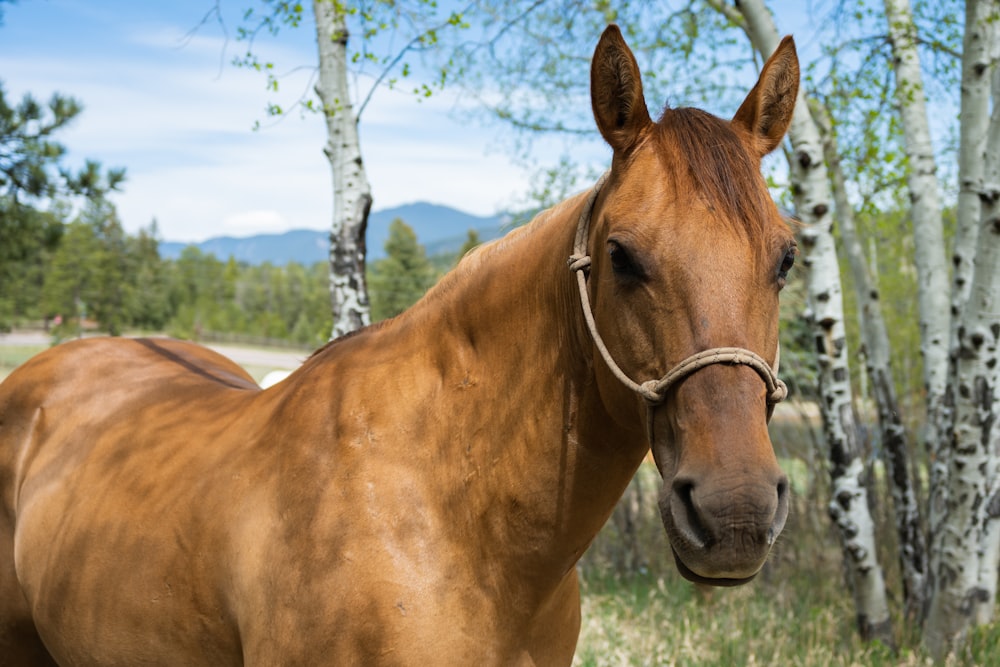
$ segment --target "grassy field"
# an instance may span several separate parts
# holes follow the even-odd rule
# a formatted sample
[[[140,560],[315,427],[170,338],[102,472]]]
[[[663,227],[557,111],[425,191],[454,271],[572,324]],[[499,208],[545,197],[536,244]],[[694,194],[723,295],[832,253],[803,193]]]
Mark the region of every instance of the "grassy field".
[[[583,666],[626,665],[730,666],[737,665],[786,665],[805,666],[923,664],[908,657],[898,661],[885,647],[862,647],[851,628],[852,610],[845,599],[831,591],[833,582],[819,582],[814,579],[760,582],[736,589],[711,590],[695,587],[670,574],[658,577],[645,574],[622,579],[611,577],[585,577],[582,633],[575,664]]]
[[[754,583],[735,589],[705,589],[689,584],[670,572],[658,577],[647,573],[624,577],[584,572],[581,635],[574,664],[580,667],[651,665],[675,665],[681,667],[724,667],[758,665],[787,665],[797,667],[923,666],[935,664],[922,650],[912,628],[897,628],[897,633],[905,635],[902,649],[896,652],[881,644],[863,645],[855,631],[853,604],[836,567],[826,572],[805,564],[795,572],[780,574],[773,570]],[[947,661],[948,667],[1000,665],[1000,630],[994,625],[977,631],[963,652]]]
[[[783,467],[790,476],[794,501],[788,524],[763,572],[753,583],[734,589],[710,589],[692,585],[677,575],[655,506],[659,477],[653,466],[644,464],[637,479],[641,500],[635,526],[640,553],[631,555],[633,567],[623,568],[621,525],[612,519],[579,564],[583,586],[582,627],[575,663],[578,667],[669,665],[688,667],[783,665],[798,667],[924,666],[934,664],[922,651],[916,628],[905,626],[899,614],[900,597],[890,544],[885,546],[882,562],[887,571],[895,611],[894,624],[899,650],[862,644],[855,630],[853,602],[842,573],[837,537],[824,511],[828,492],[826,472],[808,429],[792,418],[781,424],[771,433]],[[947,667],[1000,665],[1000,623],[978,630],[962,654],[948,661]],[[47,345],[0,345],[0,379]],[[270,368],[248,367],[256,379]]]

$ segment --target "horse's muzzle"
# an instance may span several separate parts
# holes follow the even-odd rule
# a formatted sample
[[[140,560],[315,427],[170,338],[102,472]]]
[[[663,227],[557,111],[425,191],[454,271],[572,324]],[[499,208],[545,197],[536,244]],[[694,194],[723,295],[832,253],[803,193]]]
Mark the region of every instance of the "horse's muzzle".
[[[693,582],[724,586],[740,585],[752,579],[762,567],[788,516],[788,480],[781,472],[770,478],[743,482],[737,485],[727,485],[717,481],[697,481],[691,478],[678,476],[665,485],[659,501],[661,515],[680,573]]]

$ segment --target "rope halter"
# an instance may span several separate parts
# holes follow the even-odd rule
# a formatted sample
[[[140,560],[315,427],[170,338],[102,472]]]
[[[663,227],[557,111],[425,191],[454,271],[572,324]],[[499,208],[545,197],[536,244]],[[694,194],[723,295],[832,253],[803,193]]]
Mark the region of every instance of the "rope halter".
[[[598,193],[609,176],[606,172],[594,187],[587,200],[578,222],[573,253],[569,258],[568,267],[576,274],[582,308],[588,328],[595,345],[612,374],[624,385],[644,398],[649,406],[649,437],[652,445],[652,408],[661,404],[665,400],[670,388],[698,370],[714,364],[745,365],[756,371],[765,382],[767,388],[768,420],[772,414],[774,405],[786,398],[788,394],[787,385],[777,377],[780,350],[779,346],[773,368],[759,355],[747,349],[735,347],[712,348],[695,353],[679,363],[660,379],[637,382],[628,377],[613,359],[597,329],[587,289],[587,278],[592,261],[587,252],[587,243],[591,218]]]

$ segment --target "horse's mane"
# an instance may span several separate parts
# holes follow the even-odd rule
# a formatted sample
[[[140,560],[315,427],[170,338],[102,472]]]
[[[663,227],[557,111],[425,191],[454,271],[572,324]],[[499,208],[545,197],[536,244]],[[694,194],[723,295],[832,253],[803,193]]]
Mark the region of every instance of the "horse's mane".
[[[573,205],[579,197],[572,197],[540,212],[526,224],[513,229],[500,238],[476,246],[462,257],[456,267],[443,276],[423,297],[421,301],[432,301],[442,297],[459,285],[464,284],[468,276],[482,269],[484,265],[488,265],[495,256],[505,252],[512,247],[524,243],[530,243],[533,235],[553,214],[565,207]]]
[[[672,161],[674,165],[687,163],[689,177],[702,193],[709,205],[721,209],[722,217],[746,231],[750,238],[761,238],[764,226],[772,214],[774,206],[760,173],[759,159],[751,155],[728,122],[700,109],[686,107],[674,108],[666,107],[657,125],[660,148],[659,154]]]
[[[306,361],[310,360],[338,344],[362,334],[376,331],[384,327],[392,319],[380,321],[349,332],[342,335],[327,342],[315,350],[307,357]]]

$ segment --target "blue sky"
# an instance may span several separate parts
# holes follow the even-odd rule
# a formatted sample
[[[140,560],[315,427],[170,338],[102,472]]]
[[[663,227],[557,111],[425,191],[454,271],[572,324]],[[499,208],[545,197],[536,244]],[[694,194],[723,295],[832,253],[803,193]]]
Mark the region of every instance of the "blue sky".
[[[129,176],[122,193],[113,196],[126,229],[134,231],[156,218],[162,239],[192,242],[223,234],[239,236],[298,228],[327,229],[332,215],[331,175],[322,150],[326,132],[320,117],[295,113],[275,125],[264,116],[265,105],[276,98],[267,92],[263,75],[231,66],[230,59],[244,48],[233,40],[242,3],[223,1],[222,6],[237,13],[227,17],[229,39],[212,23],[189,35],[212,5],[212,0],[175,0],[168,2],[53,0],[21,0],[3,5],[4,23],[0,28],[0,78],[10,101],[29,91],[43,101],[56,91],[77,97],[85,111],[59,138],[69,150],[69,165],[95,158],[108,167],[126,167]],[[377,210],[419,200],[448,205],[474,214],[487,215],[515,204],[527,189],[528,173],[514,164],[496,137],[497,130],[454,112],[455,100],[446,92],[419,103],[407,92],[379,91],[364,114],[361,126],[362,147]],[[305,90],[316,57],[313,28],[306,25],[259,42],[257,52],[286,70],[305,66],[283,81],[283,91]],[[592,159],[604,164],[610,152],[591,147]],[[266,127],[252,130],[258,120]]]
[[[128,169],[124,192],[113,197],[126,228],[133,232],[156,218],[163,239],[194,241],[221,234],[242,235],[295,228],[327,229],[332,213],[331,174],[322,150],[326,131],[319,116],[294,113],[276,125],[264,116],[264,108],[275,97],[267,92],[263,75],[233,67],[229,61],[242,47],[233,41],[237,17],[229,17],[229,44],[215,24],[206,25],[192,37],[184,39],[211,6],[210,0],[160,2],[55,0],[24,0],[4,6],[4,24],[0,29],[0,76],[9,99],[16,100],[26,91],[45,101],[55,91],[77,97],[85,111],[59,138],[69,150],[68,163],[77,165],[87,158]],[[377,210],[419,200],[445,204],[476,214],[491,214],[512,202],[525,187],[524,175],[492,141],[492,134],[453,117],[452,102],[443,95],[418,104],[409,94],[386,91],[378,94],[365,112],[361,128],[364,154]],[[260,40],[261,54],[289,70],[316,62],[312,26],[303,26],[278,40]],[[284,90],[297,91],[308,86],[308,73],[302,72],[283,81]],[[252,130],[258,120],[265,128]]]

